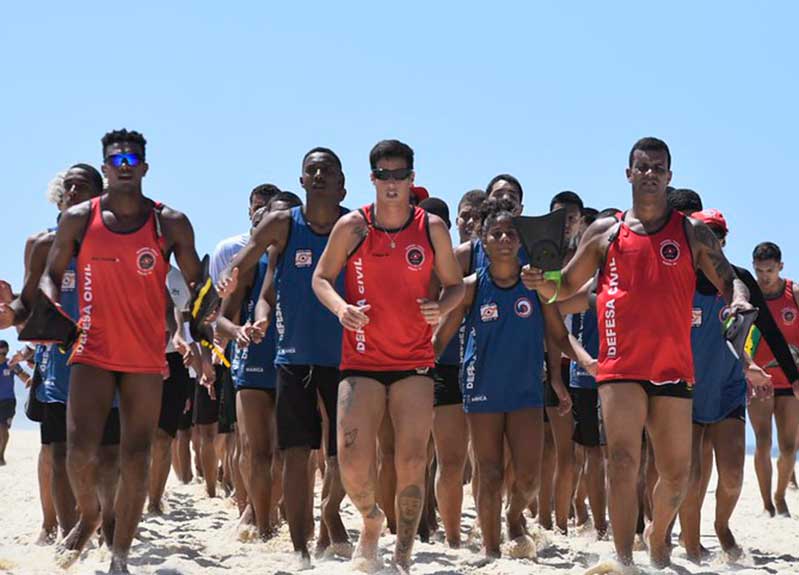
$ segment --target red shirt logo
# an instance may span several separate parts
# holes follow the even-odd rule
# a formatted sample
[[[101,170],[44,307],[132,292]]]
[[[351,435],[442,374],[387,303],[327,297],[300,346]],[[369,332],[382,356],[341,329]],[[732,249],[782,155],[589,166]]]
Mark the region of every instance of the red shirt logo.
[[[412,244],[406,248],[405,255],[406,261],[410,269],[420,271],[425,260],[425,252],[423,248],[415,244]]]
[[[675,265],[680,257],[680,248],[679,243],[673,240],[667,239],[660,243],[660,254],[662,262],[667,265]]]
[[[146,247],[138,250],[136,256],[137,266],[137,270],[140,275],[149,275],[153,272],[156,263],[157,253],[152,248]]]

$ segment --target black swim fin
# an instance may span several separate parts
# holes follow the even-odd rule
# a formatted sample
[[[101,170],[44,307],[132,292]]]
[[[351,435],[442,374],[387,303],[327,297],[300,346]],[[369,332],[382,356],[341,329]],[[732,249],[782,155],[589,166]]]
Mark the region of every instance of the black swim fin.
[[[17,338],[22,341],[28,341],[39,344],[47,345],[57,343],[66,349],[72,346],[79,336],[81,331],[77,323],[40,289],[37,292],[37,297],[28,319]]]
[[[203,326],[207,323],[208,318],[220,307],[221,300],[210,275],[209,268],[210,257],[206,254],[202,261],[202,277],[200,282],[194,287],[190,307],[191,319],[189,324],[192,337],[197,341],[205,340],[207,331]]]
[[[566,220],[566,209],[559,209],[542,216],[517,216],[513,218],[513,223],[519,234],[531,266],[543,270],[544,278],[555,282],[559,290],[564,254],[564,236]],[[555,293],[548,303],[555,301],[557,297],[557,288]]]
[[[729,315],[723,322],[723,334],[731,350],[738,359],[742,358],[748,334],[758,315],[758,309],[754,308]]]

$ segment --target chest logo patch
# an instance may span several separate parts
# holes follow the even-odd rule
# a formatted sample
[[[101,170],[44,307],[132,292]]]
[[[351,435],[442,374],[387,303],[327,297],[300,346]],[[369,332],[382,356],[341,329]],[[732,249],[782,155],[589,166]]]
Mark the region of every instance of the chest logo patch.
[[[662,241],[659,248],[661,260],[665,265],[673,266],[678,262],[681,254],[679,243],[670,239]]]
[[[691,327],[701,327],[702,323],[703,313],[701,308],[693,308],[692,311]]]
[[[157,255],[156,251],[149,247],[145,247],[138,250],[136,253],[137,270],[140,275],[150,275],[153,271],[155,267]]]
[[[76,275],[74,270],[66,270],[62,278],[62,285],[61,287],[62,291],[74,291],[76,284]]]
[[[480,317],[482,322],[486,322],[495,321],[499,319],[499,312],[498,307],[496,303],[490,303],[488,304],[483,304],[480,308]]]
[[[517,316],[521,318],[527,318],[531,316],[533,312],[533,306],[530,300],[526,297],[521,297],[515,302],[514,306],[514,310]]]
[[[797,315],[797,310],[791,307],[783,308],[781,313],[784,325],[792,325],[796,321]]]
[[[421,246],[414,244],[407,246],[405,253],[405,258],[408,265],[412,270],[420,270],[424,263],[425,259],[425,251]]]
[[[306,268],[311,267],[313,262],[313,257],[311,249],[298,249],[295,253],[295,268]]]

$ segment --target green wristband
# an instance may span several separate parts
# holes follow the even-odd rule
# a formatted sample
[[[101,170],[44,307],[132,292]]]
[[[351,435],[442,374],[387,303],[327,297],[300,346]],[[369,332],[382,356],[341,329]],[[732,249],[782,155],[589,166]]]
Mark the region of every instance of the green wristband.
[[[556,289],[554,295],[545,303],[550,304],[554,303],[557,299],[560,287],[561,287],[562,275],[561,270],[555,271],[548,271],[543,274],[544,279],[552,281],[556,283]]]

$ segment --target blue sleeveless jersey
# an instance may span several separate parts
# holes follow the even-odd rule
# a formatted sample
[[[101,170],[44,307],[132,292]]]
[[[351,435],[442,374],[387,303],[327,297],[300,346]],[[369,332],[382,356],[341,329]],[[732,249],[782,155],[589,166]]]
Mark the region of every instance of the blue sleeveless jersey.
[[[463,338],[464,327],[462,324],[457,333],[453,337],[437,360],[438,364],[451,366],[460,365],[461,361],[462,340]]]
[[[62,351],[58,344],[48,346],[46,366],[43,376],[43,383],[37,390],[37,399],[45,403],[66,403],[69,389],[70,367],[66,364],[71,350]],[[62,280],[60,301],[63,311],[69,315],[72,319],[77,321],[79,313],[76,279],[76,261],[74,257],[65,270]]]
[[[543,407],[544,323],[540,303],[536,292],[526,289],[520,280],[511,288],[501,288],[495,285],[486,267],[478,271],[474,300],[466,320],[466,340],[461,381],[464,410],[468,413],[499,413],[534,407]]]
[[[257,344],[252,344],[245,348],[237,348],[233,365],[234,382],[237,389],[242,388],[272,389],[276,388],[276,370],[274,365],[276,338],[275,322],[271,321],[263,340]],[[241,324],[248,320],[254,323],[255,310],[261,291],[268,267],[268,255],[264,254],[259,261],[256,277],[249,296],[242,311]]]
[[[693,394],[693,420],[699,423],[714,423],[723,419],[735,409],[746,404],[746,383],[741,360],[737,359],[729,348],[723,335],[720,314],[725,305],[723,298],[716,293],[706,294],[696,291],[693,301],[691,338],[696,382]]]
[[[598,354],[599,343],[597,315],[595,309],[590,309],[582,313],[572,315],[573,334],[578,340],[591,357],[596,358]],[[578,364],[572,360],[570,367],[570,379],[569,383],[571,388],[592,389],[597,389],[596,380]]]
[[[12,368],[10,368],[7,361],[4,361],[0,366],[0,401],[6,400],[15,399],[14,382],[14,374]]]
[[[291,209],[291,224],[289,238],[275,270],[276,295],[275,322],[277,334],[276,364],[301,365],[314,365],[338,367],[340,363],[342,342],[342,328],[338,320],[318,299],[312,289],[311,281],[314,270],[327,244],[329,235],[319,235],[311,230],[304,218],[301,205]],[[336,280],[336,291],[343,296],[344,292],[344,272]],[[342,216],[349,210],[340,207]]]
[[[488,266],[490,262],[483,245],[481,239],[472,240],[472,249],[470,267],[470,274]],[[523,246],[519,250],[518,255],[520,263],[523,266],[529,264],[529,258]]]

